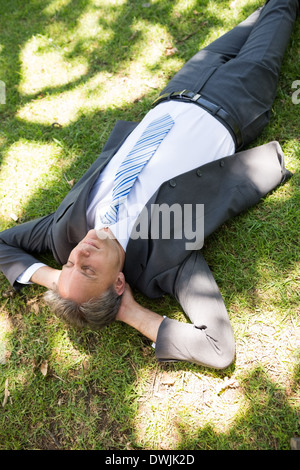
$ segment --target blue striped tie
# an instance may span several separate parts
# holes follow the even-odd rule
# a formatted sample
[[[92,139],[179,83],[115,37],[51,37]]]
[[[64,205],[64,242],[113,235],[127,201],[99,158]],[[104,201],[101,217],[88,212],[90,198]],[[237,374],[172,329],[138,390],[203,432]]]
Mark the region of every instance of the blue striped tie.
[[[122,162],[115,177],[112,195],[112,202],[107,212],[101,219],[103,224],[112,224],[116,222],[119,208],[120,206],[125,200],[139,174],[150,159],[174,124],[174,122],[169,114],[165,114],[165,115],[151,122],[144,131],[141,136],[132,149]]]

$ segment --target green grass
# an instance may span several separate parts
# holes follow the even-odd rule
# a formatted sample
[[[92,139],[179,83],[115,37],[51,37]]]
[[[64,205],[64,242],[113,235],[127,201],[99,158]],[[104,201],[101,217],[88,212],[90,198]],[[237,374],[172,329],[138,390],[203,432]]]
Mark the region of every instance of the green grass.
[[[0,449],[190,449],[290,449],[290,438],[299,434],[299,367],[300,361],[299,326],[299,130],[300,106],[292,103],[292,83],[300,77],[299,49],[300,25],[298,20],[285,57],[271,123],[255,144],[278,140],[285,151],[287,166],[295,173],[293,178],[246,213],[226,224],[208,239],[203,250],[222,292],[235,331],[237,352],[235,364],[220,372],[185,363],[164,365],[157,363],[149,341],[127,326],[116,323],[99,333],[77,331],[67,328],[49,313],[42,300],[43,289],[36,286],[27,287],[21,295],[10,297],[7,293],[9,286],[2,274],[0,292]],[[0,230],[45,214],[55,209],[72,185],[97,157],[117,119],[140,120],[166,82],[192,54],[243,19],[263,2],[252,0],[236,2],[205,0],[153,0],[149,5],[141,0],[31,0],[27,2],[0,0],[1,17],[0,34],[0,80],[6,83],[6,104],[0,104]],[[168,297],[153,302],[136,293],[137,298],[146,306],[174,318],[185,319],[178,304]]]

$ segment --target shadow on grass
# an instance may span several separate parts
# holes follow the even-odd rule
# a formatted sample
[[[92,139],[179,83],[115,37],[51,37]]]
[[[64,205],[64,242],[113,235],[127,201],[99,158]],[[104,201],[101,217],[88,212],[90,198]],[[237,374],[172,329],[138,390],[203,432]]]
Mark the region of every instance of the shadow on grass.
[[[37,287],[32,287],[16,298],[2,300],[2,308],[11,318],[13,331],[8,348],[11,354],[8,363],[0,367],[7,368],[12,397],[3,410],[4,448],[43,449],[92,448],[113,449],[126,448],[127,440],[138,446],[132,429],[138,406],[136,384],[140,369],[153,368],[153,353],[148,342],[135,332],[116,324],[98,333],[79,333],[73,330],[66,330],[54,319],[49,318],[47,310],[41,306],[40,297],[42,290]],[[53,142],[55,138],[63,144],[63,157],[67,162],[70,150],[75,149],[77,157],[64,171],[72,178],[78,179],[90,165],[102,148],[116,119],[139,120],[157,92],[152,90],[138,102],[123,107],[83,114],[74,122],[61,128],[23,121],[15,116],[18,110],[38,97],[40,93],[51,96],[71,90],[86,82],[102,69],[117,75],[134,55],[137,45],[143,42],[142,33],[133,34],[132,26],[136,18],[164,26],[176,43],[180,43],[180,58],[187,60],[209,33],[211,25],[222,25],[222,21],[208,9],[209,1],[198,1],[175,22],[172,12],[174,2],[157,2],[147,9],[141,1],[128,1],[113,7],[114,20],[110,22],[109,15],[98,18],[102,28],[111,30],[110,40],[104,41],[99,37],[99,47],[94,45],[88,54],[85,40],[78,38],[72,48],[62,54],[67,60],[85,56],[88,66],[85,75],[63,85],[43,88],[36,94],[23,95],[19,93],[21,70],[20,51],[34,35],[49,35],[49,26],[56,23],[70,32],[75,30],[82,15],[91,4],[96,12],[98,7],[92,1],[72,0],[50,14],[45,13],[52,2],[28,1],[25,7],[17,0],[1,2],[3,29],[0,34],[1,56],[0,79],[6,82],[9,99],[7,105],[1,107],[0,149],[3,156],[12,144],[22,138],[41,143]],[[236,446],[230,442],[236,441],[243,448],[239,431],[242,427],[264,448],[266,429],[257,430],[252,423],[253,414],[268,415],[269,400],[278,400],[278,415],[275,422],[282,421],[282,428],[278,429],[278,440],[274,446],[281,445],[279,434],[283,432],[286,446],[286,437],[295,427],[295,416],[281,392],[275,393],[276,386],[261,370],[251,372],[245,382],[245,394],[249,399],[249,412],[233,425],[229,433],[223,435],[215,432],[212,425],[189,433],[183,423],[179,425],[181,438],[178,448],[201,448],[199,440],[207,440],[207,448],[231,448]],[[45,215],[56,208],[69,189],[62,172],[60,181],[34,194],[23,210],[22,221]],[[249,289],[242,262],[239,266],[227,262],[231,254],[227,252],[224,260],[219,259],[221,267],[226,261],[226,272],[230,280],[229,286],[221,270],[216,270],[216,277],[226,297],[230,298],[232,285],[237,291]],[[276,230],[281,227],[279,238],[286,238],[286,216],[293,204],[294,194],[285,202],[275,202],[270,214],[277,210]],[[205,249],[212,266],[218,262],[213,253],[224,233],[226,249],[230,249],[230,237],[226,238],[226,227],[221,229],[210,241],[212,248]],[[255,252],[255,241],[261,236],[253,231],[253,255],[251,266],[254,288],[257,268],[262,260]],[[230,230],[238,235],[254,221],[249,215],[236,230],[236,220],[229,223]],[[283,248],[273,264],[279,280],[284,253]],[[298,121],[291,113],[289,123],[295,133],[289,132],[289,138],[297,137]],[[295,259],[292,255],[285,263],[285,270],[294,268]],[[40,367],[46,360],[49,365],[46,377],[41,376]],[[279,129],[276,138],[286,140],[286,129]],[[159,61],[151,70],[157,74],[162,68]],[[272,234],[272,215],[268,219],[268,234]],[[178,308],[172,299],[168,305],[170,310]],[[2,277],[2,292],[7,289],[7,282]],[[162,300],[159,307],[163,313],[166,304]],[[63,48],[65,39],[61,37],[58,47]],[[231,244],[233,251],[237,246],[243,253],[243,246]],[[182,364],[182,369],[190,370],[193,366]],[[255,219],[260,209],[251,211]],[[206,374],[218,374],[199,368]],[[220,375],[232,373],[233,367]],[[5,228],[9,225],[6,220],[2,222]],[[44,259],[51,264],[47,255]]]

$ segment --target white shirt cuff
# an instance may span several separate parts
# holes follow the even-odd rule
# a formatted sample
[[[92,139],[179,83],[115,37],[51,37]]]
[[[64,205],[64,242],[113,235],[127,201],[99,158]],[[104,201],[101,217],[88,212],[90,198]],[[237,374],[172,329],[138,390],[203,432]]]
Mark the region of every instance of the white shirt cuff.
[[[23,284],[32,284],[32,282],[30,280],[33,274],[41,267],[46,266],[44,263],[35,263],[28,268],[21,274],[20,274],[16,280],[18,283]]]
[[[154,341],[152,344],[152,348],[155,349],[156,345],[156,344]],[[163,318],[167,318],[164,314],[163,317]]]

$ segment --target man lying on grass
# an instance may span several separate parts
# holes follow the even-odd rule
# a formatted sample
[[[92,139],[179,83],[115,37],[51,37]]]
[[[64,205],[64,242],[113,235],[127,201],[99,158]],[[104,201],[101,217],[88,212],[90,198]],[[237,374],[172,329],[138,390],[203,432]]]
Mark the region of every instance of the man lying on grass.
[[[258,136],[269,120],[282,60],[299,8],[299,0],[270,0],[242,23],[194,55],[166,86],[149,112],[139,124],[118,122],[98,158],[65,198],[55,213],[9,229],[0,234],[0,268],[17,291],[29,281],[49,288],[47,298],[52,310],[67,321],[76,325],[100,328],[118,319],[134,327],[156,343],[155,351],[158,361],[184,360],[215,368],[225,368],[234,361],[235,349],[234,336],[221,294],[201,252],[203,240],[227,220],[256,203],[290,176],[284,165],[284,158],[279,144],[274,142],[249,150],[241,150]],[[138,304],[133,298],[129,285],[153,299],[167,293],[175,296],[192,323],[185,323],[162,317]],[[36,256],[49,250],[63,269],[54,269],[39,263]]]

